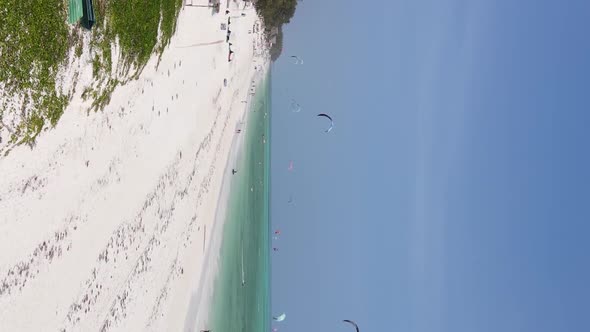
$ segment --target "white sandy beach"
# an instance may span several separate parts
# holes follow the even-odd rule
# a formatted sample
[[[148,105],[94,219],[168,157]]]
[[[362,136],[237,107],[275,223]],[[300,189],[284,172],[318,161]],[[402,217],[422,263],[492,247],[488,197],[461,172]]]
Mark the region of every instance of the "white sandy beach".
[[[76,96],[55,128],[43,133],[33,150],[23,145],[0,159],[0,318],[0,331],[181,331],[192,327],[204,328],[221,238],[223,203],[222,187],[228,184],[226,167],[237,154],[236,124],[244,120],[252,80],[258,81],[268,69],[267,57],[255,55],[253,45],[263,37],[259,34],[247,34],[257,20],[254,9],[246,9],[247,16],[240,17],[232,6],[231,41],[235,56],[232,62],[228,62],[228,45],[225,41],[226,31],[220,30],[220,24],[228,20],[223,10],[216,16],[207,8],[186,7],[181,10],[177,30],[157,69],[153,58],[138,79],[116,89],[108,106],[101,112],[85,114],[89,103]],[[80,78],[81,82],[92,79],[91,69]]]

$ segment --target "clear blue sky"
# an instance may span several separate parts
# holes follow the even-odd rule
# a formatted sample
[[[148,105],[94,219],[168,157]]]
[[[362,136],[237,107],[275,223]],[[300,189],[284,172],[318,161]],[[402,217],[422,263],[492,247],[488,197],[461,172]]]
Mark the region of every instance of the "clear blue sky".
[[[272,265],[273,310],[288,312],[280,331],[349,331],[340,319],[356,319],[364,331],[524,332],[590,331],[590,1],[474,0],[415,0],[393,1],[307,0],[301,3],[291,24],[285,27],[284,55],[273,67],[272,197],[271,222],[283,231]],[[334,115],[335,127],[331,134],[321,132],[325,123],[314,116],[322,111]],[[304,107],[300,114],[289,113],[289,99],[294,98]],[[287,56],[296,54],[304,59],[304,66],[293,65]],[[295,160],[295,173],[287,172],[289,159]],[[286,204],[291,193],[297,206]]]

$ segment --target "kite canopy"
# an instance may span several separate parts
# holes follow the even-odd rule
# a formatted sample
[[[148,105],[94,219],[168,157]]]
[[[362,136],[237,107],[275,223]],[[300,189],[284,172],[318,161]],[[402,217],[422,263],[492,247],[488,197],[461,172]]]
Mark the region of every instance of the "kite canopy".
[[[280,322],[284,320],[285,320],[286,316],[285,312],[280,315],[272,318],[277,322]]]
[[[298,65],[299,64],[303,64],[303,60],[300,57],[293,55],[289,57],[294,59],[295,59],[295,60],[294,64]]]
[[[344,320],[342,321],[350,324],[354,326],[356,330],[356,332],[360,332],[360,330],[357,324],[354,322],[350,320]]]
[[[297,103],[295,99],[292,99],[291,104],[291,111],[295,113],[299,113],[301,111],[301,107],[299,103]]]
[[[324,131],[327,133],[329,133],[333,128],[333,120],[329,115],[322,113],[321,113],[316,116],[320,117],[324,117],[330,120],[330,127]]]

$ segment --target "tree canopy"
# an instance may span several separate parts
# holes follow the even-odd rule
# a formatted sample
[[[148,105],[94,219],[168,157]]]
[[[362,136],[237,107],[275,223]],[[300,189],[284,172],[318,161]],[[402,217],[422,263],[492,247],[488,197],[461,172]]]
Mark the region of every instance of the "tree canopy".
[[[295,12],[297,4],[297,0],[258,0],[255,5],[256,8],[259,14],[262,16],[267,27],[279,27],[289,22]]]
[[[277,41],[273,43],[270,51],[272,60],[274,61],[281,55],[283,40],[282,25],[290,22],[290,20],[293,16],[296,10],[297,4],[297,0],[259,0],[255,3],[255,7],[258,13],[263,19],[266,30],[268,41],[275,37]]]

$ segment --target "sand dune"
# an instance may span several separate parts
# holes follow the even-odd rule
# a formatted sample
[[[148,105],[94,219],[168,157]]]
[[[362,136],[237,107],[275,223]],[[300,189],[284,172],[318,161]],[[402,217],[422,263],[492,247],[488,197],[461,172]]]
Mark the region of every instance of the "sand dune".
[[[231,41],[235,56],[232,62],[227,62],[228,48],[220,23],[227,19],[224,15],[212,15],[208,9],[186,7],[181,11],[177,32],[156,70],[156,59],[152,59],[139,78],[115,90],[110,103],[102,112],[85,115],[87,103],[75,97],[56,128],[42,135],[35,149],[19,147],[0,160],[0,277],[0,321],[5,331],[145,331],[178,331],[183,330],[192,292],[215,274],[215,259],[206,260],[206,254],[216,255],[218,251],[207,242],[219,235],[221,228],[215,222],[226,165],[230,157],[237,123],[243,120],[252,80],[258,80],[268,68],[266,56],[254,53],[253,45],[260,42],[261,34],[247,34],[257,19],[253,9],[244,17],[233,19]]]

